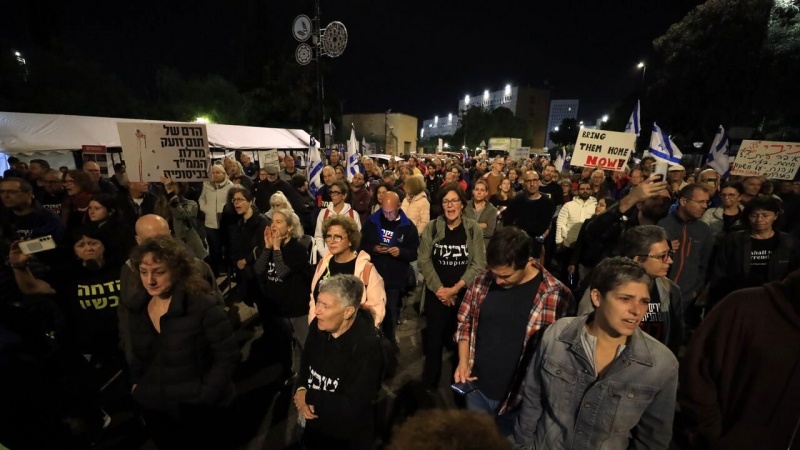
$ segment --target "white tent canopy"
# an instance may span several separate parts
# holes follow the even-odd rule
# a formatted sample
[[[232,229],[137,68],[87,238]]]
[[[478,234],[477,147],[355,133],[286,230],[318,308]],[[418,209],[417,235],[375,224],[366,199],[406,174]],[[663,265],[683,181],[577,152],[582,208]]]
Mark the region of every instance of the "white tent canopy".
[[[0,153],[11,154],[25,154],[71,150],[79,150],[84,145],[102,145],[108,147],[121,147],[116,122],[131,122],[174,123],[165,121],[110,118],[80,116],[0,112]],[[297,129],[269,128],[213,124],[207,124],[209,143],[212,148],[249,150],[256,149],[307,149],[311,137],[307,132]]]

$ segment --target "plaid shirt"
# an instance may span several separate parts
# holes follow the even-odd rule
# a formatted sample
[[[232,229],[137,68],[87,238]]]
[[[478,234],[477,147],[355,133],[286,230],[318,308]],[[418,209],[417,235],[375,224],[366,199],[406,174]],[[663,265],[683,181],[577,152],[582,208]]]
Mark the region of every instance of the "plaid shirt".
[[[542,273],[543,279],[533,300],[526,329],[526,337],[511,388],[498,413],[502,414],[518,405],[521,401],[524,381],[527,365],[525,356],[527,347],[531,341],[531,337],[539,330],[553,323],[559,318],[567,316],[574,316],[576,311],[576,304],[571,291],[542,267],[538,262],[534,261],[534,267]],[[469,363],[470,371],[474,364],[475,348],[481,307],[494,280],[491,271],[487,269],[477,275],[467,291],[459,309],[457,318],[458,322],[457,328],[454,338],[456,342],[467,341],[469,345]]]

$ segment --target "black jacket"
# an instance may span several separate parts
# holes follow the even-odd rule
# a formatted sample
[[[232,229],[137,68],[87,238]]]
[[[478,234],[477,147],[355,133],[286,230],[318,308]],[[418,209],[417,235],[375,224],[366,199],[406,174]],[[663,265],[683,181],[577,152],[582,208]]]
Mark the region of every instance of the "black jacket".
[[[372,434],[374,417],[372,405],[380,387],[383,362],[379,341],[369,311],[359,310],[350,329],[336,339],[330,333],[319,330],[316,318],[310,325],[310,330],[302,356],[297,387],[307,388],[306,403],[313,406],[317,419],[306,421],[306,428],[316,433],[347,441],[361,441],[366,434]]]
[[[751,237],[749,231],[738,231],[727,235],[721,246],[717,250],[712,272],[709,296],[712,304],[720,300],[726,295],[736,290],[748,287],[757,287],[748,285],[750,270]],[[768,265],[768,275],[769,281],[779,281],[800,266],[800,242],[794,237],[784,232],[776,231],[778,238],[778,244],[771,256]]]
[[[132,382],[138,385],[132,393],[133,399],[146,408],[171,411],[183,404],[227,406],[234,400],[235,394],[232,378],[240,355],[231,324],[224,311],[213,297],[205,294],[189,295],[181,284],[175,287],[167,313],[160,319],[161,333],[156,332],[148,314],[147,305],[152,297],[145,292],[129,300],[127,307],[131,312],[129,319],[132,348],[130,367]]]
[[[281,252],[276,252],[271,248],[267,248],[262,251],[254,266],[254,270],[263,294],[272,313],[280,317],[300,317],[308,315],[311,283],[311,276],[308,249],[295,238],[291,238],[287,243],[281,245]],[[262,315],[267,311],[261,311]]]

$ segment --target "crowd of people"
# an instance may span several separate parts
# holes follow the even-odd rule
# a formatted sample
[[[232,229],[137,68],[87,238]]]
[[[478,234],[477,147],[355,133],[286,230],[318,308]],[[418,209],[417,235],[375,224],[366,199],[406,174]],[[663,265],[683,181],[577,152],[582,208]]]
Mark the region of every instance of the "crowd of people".
[[[397,327],[404,323],[404,303],[418,290],[424,315],[422,385],[430,395],[453,383],[466,408],[484,415],[474,421],[475,442],[493,442],[493,448],[790,448],[799,444],[800,400],[800,183],[717,173],[714,169],[670,164],[665,178],[655,172],[658,161],[648,156],[619,172],[577,167],[561,170],[546,158],[476,157],[466,161],[441,155],[416,155],[384,161],[361,157],[358,173],[348,180],[342,156],[334,149],[327,156],[316,193],[293,155],[261,168],[247,153],[214,161],[207,182],[138,182],[128,179],[121,163],[107,180],[96,162],[86,162],[80,170],[51,169],[46,159],[10,160],[11,167],[0,180],[0,249],[6,256],[0,271],[0,398],[6,398],[0,442],[10,448],[48,448],[62,442],[96,443],[111,419],[104,409],[101,390],[115,380],[124,383],[150,437],[159,448],[231,447],[227,426],[235,419],[237,396],[232,379],[242,357],[227,310],[237,301],[253,305],[282,369],[281,379],[292,391],[303,448],[372,449],[382,431],[374,406],[398,350]],[[453,418],[431,416],[430,420],[408,420],[389,448],[426,448],[397,446],[419,435],[439,443],[448,431],[436,424]],[[37,239],[47,237],[56,244],[53,250],[39,251]],[[442,373],[444,356],[452,355],[453,373]]]

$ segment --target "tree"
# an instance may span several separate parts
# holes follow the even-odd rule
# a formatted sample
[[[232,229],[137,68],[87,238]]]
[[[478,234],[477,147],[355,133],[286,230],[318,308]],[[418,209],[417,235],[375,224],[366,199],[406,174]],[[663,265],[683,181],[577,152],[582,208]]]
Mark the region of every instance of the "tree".
[[[504,107],[488,109],[477,106],[473,106],[462,112],[458,128],[448,142],[455,147],[459,147],[463,144],[470,148],[476,148],[482,140],[487,142],[492,137],[509,137],[523,139],[523,145],[530,145],[533,139],[533,126],[529,121],[516,117],[510,109]]]
[[[800,98],[795,83],[800,71],[797,0],[708,0],[671,27],[653,43],[659,58],[648,72],[653,71],[655,81],[650,86],[643,100],[657,110],[659,124],[682,136],[686,141],[707,140],[719,124],[755,126],[763,122],[772,123],[796,122],[800,114],[794,106]]]
[[[578,119],[564,118],[558,128],[558,131],[552,131],[550,134],[550,140],[557,144],[564,146],[570,145],[574,145],[578,137],[580,126],[577,120]]]

